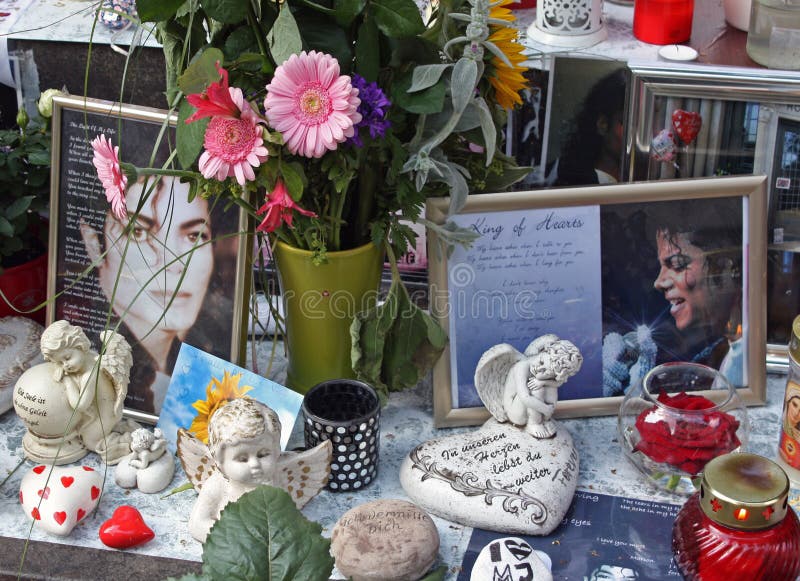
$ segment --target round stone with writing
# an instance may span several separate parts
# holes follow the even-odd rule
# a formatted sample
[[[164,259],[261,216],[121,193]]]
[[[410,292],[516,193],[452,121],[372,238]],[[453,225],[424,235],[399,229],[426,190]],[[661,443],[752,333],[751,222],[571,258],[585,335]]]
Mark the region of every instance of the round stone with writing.
[[[23,438],[23,448],[28,458],[35,461],[53,463],[58,465],[73,462],[85,456],[88,451],[77,436],[74,427],[80,418],[74,416],[72,408],[69,404],[64,386],[55,379],[56,366],[49,361],[30,368],[21,375],[14,388],[13,403],[15,411],[27,428],[27,432]]]
[[[354,581],[417,581],[430,569],[437,557],[439,545],[438,531],[430,516],[415,504],[400,499],[381,499],[358,506],[346,512],[335,525],[331,538],[331,553],[335,560],[337,569],[344,575]]]
[[[31,319],[23,317],[10,316],[0,318],[0,414],[12,408],[13,404],[13,389],[16,382],[22,373],[32,365],[41,361],[41,355],[39,349],[39,341],[43,327]]]
[[[552,581],[553,577],[550,568],[550,557],[544,553],[534,550],[528,542],[518,537],[506,537],[494,540],[481,550],[474,564],[470,574],[470,581],[506,580],[511,581],[522,579],[540,581]]]
[[[547,535],[558,526],[571,504],[577,481],[579,458],[569,432],[559,423],[554,437],[541,439],[533,437],[522,428],[491,419],[478,429],[470,433],[456,434],[428,441],[416,447],[406,456],[400,470],[400,481],[408,496],[427,511],[447,519],[466,525],[500,532],[533,535]]]

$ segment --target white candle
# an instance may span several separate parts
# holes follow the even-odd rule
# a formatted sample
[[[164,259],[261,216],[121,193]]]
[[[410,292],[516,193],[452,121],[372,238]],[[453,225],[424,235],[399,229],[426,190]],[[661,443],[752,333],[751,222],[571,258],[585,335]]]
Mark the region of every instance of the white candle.
[[[698,58],[698,52],[691,47],[683,45],[665,45],[659,49],[658,53],[662,59],[673,61],[692,61]]]

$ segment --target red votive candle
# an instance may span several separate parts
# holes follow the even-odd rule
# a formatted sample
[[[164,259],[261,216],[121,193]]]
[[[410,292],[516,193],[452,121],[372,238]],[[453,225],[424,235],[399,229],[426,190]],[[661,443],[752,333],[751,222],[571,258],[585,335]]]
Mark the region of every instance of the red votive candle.
[[[694,4],[694,0],[634,0],[633,32],[635,37],[644,42],[661,45],[682,43],[688,41],[691,35]]]
[[[705,466],[700,491],[692,496],[680,511],[673,526],[673,549],[675,562],[685,581],[794,581],[800,573],[800,523],[793,509],[788,505],[789,481],[782,469],[770,460],[750,453],[731,453],[714,458]]]

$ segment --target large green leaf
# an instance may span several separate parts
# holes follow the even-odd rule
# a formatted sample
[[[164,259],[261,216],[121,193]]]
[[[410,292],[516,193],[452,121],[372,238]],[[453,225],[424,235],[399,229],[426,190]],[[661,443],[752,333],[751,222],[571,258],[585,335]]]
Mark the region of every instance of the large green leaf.
[[[5,236],[10,237],[14,235],[14,229],[12,225],[4,216],[0,216],[0,236]]]
[[[185,94],[201,93],[212,83],[220,80],[220,74],[215,66],[218,61],[221,67],[225,59],[222,51],[216,48],[208,48],[195,60],[189,65],[185,71],[178,79],[178,85],[181,90]]]
[[[198,120],[188,124],[184,121],[196,110],[184,99],[180,104],[178,121],[176,126],[177,152],[178,160],[182,168],[187,169],[191,167],[200,154],[203,146],[205,131],[209,122],[208,118]]]
[[[303,26],[301,33],[303,40],[304,48],[330,54],[337,59],[344,74],[349,74],[353,57],[352,43],[343,29],[338,27],[330,18],[305,10],[301,19]]]
[[[446,93],[446,88],[444,83],[438,83],[422,91],[410,93],[408,91],[412,84],[413,79],[412,74],[407,74],[396,81],[393,85],[391,91],[391,99],[393,103],[403,108],[412,113],[419,114],[433,114],[442,110]]]
[[[269,45],[270,52],[276,65],[280,65],[293,54],[298,54],[302,49],[302,41],[297,23],[288,6],[285,3],[266,38]]]
[[[334,3],[334,17],[341,27],[348,27],[364,9],[366,5],[366,0],[339,0]]]
[[[322,527],[318,524],[307,520],[297,508],[288,493],[281,489],[269,486],[260,486],[224,508],[218,522],[212,527],[203,549],[203,576],[216,580],[240,580],[289,581],[293,580],[316,581],[327,581],[333,567],[333,560],[329,553],[330,541],[321,536]]]
[[[10,220],[13,220],[27,211],[35,197],[36,196],[24,196],[15,200],[6,208],[4,213],[6,218]]]
[[[412,0],[372,0],[370,7],[374,15],[377,26],[383,34],[391,38],[401,38],[421,34],[425,29],[418,7]]]
[[[412,78],[413,81],[411,87],[409,87],[408,92],[417,92],[428,88],[438,83],[444,71],[451,67],[451,64],[433,64],[429,65],[419,65],[414,68]]]
[[[380,67],[380,46],[379,33],[372,17],[368,14],[363,21],[359,28],[358,39],[355,48],[356,71],[369,82],[376,82]]]
[[[136,0],[136,5],[138,16],[142,22],[158,22],[167,20],[175,15],[178,9],[184,4],[184,0]]]
[[[237,23],[246,19],[247,15],[247,7],[250,0],[201,0],[201,5],[208,15],[213,19],[223,23]]]
[[[467,105],[473,98],[478,77],[478,65],[473,59],[461,58],[455,65],[453,71],[451,81],[451,87],[453,108],[459,115],[463,112]]]
[[[351,328],[352,352],[351,356],[353,368],[359,378],[375,386],[385,400],[389,391],[398,391],[415,385],[426,375],[443,351],[448,341],[446,333],[431,317],[412,302],[404,285],[395,278],[383,304],[356,315]]]

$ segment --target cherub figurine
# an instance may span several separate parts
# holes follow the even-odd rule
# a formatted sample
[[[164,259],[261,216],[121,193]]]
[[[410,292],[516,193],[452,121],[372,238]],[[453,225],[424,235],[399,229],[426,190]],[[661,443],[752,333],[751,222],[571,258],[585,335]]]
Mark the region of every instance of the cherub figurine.
[[[145,493],[154,493],[164,489],[171,481],[174,475],[174,457],[166,452],[167,443],[161,430],[157,428],[152,432],[145,428],[138,428],[131,433],[130,454],[119,463],[115,471],[115,479],[118,485],[124,488],[136,488]]]
[[[90,342],[81,328],[60,319],[46,328],[41,337],[41,349],[44,359],[54,364],[53,379],[64,386],[69,405],[75,412],[76,419],[71,424],[85,447],[99,454],[106,464],[116,464],[130,452],[128,428],[120,426],[132,362],[131,349],[123,336],[111,330],[104,331],[101,335],[102,346],[101,355],[91,350]]]
[[[495,345],[483,354],[476,368],[474,382],[481,399],[498,422],[510,422],[518,426],[524,426],[526,431],[533,436],[540,439],[550,438],[556,434],[557,426],[552,417],[558,397],[557,390],[570,377],[576,374],[582,365],[583,358],[575,345],[552,334],[546,334],[532,341],[523,354],[508,344]]]
[[[199,492],[189,519],[189,531],[196,540],[204,542],[212,526],[226,505],[260,485],[270,485],[282,488],[290,494],[298,508],[302,507],[324,487],[329,477],[332,446],[328,440],[311,449],[298,453],[281,453],[280,446],[281,425],[277,414],[269,407],[253,399],[245,397],[232,400],[215,411],[209,420],[208,431],[208,447],[184,428],[178,431],[178,455],[190,481]]]

